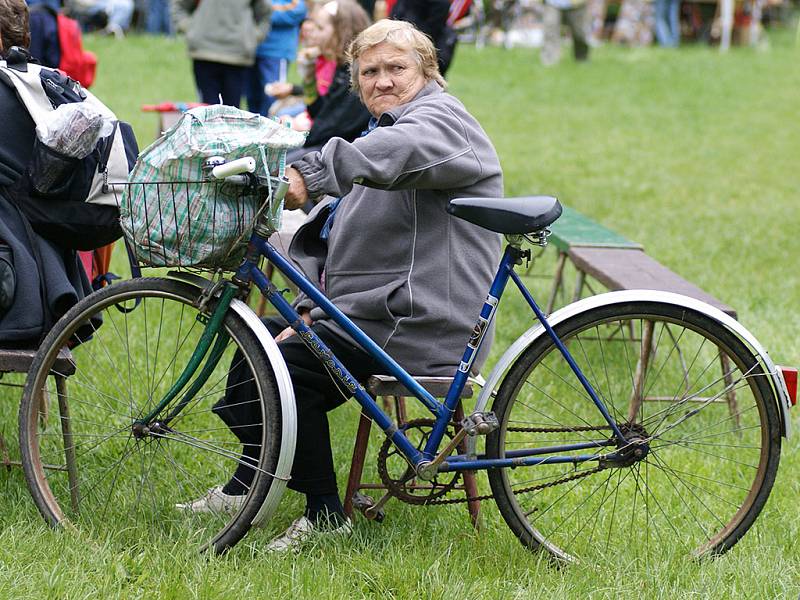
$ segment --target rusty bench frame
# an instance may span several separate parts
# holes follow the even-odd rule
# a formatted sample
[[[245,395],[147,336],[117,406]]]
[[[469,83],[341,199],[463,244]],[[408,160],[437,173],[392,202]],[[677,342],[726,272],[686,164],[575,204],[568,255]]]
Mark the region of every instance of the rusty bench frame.
[[[362,483],[363,470],[366,460],[372,420],[362,411],[354,444],[351,464],[345,496],[344,507],[345,514],[352,518],[354,506],[353,498],[363,490],[386,490],[386,486],[381,483]],[[405,398],[414,396],[405,387],[392,376],[384,375],[374,375],[369,378],[365,387],[373,397],[383,399],[385,409],[388,414],[393,408],[398,427],[402,427],[407,421]],[[463,483],[453,489],[463,491],[467,498],[466,502],[471,522],[476,529],[479,523],[480,500],[475,499],[478,494],[476,475],[474,471],[463,471]],[[425,377],[415,376],[414,379],[436,398],[445,397],[453,379],[449,377]],[[479,382],[475,379],[469,379],[461,395],[461,399],[472,397],[473,386]],[[464,417],[462,403],[458,403],[453,418],[458,425]],[[365,516],[370,519],[374,519],[378,516],[376,511],[363,510]],[[388,491],[385,496],[376,503],[378,511],[389,498]],[[457,446],[460,452],[465,452],[466,441]]]

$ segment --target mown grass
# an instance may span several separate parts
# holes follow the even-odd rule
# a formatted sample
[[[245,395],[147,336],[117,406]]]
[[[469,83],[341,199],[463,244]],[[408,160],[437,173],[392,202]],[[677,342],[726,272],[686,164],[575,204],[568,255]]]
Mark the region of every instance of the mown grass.
[[[507,195],[550,193],[643,245],[655,258],[738,310],[740,319],[781,363],[800,364],[798,301],[800,282],[793,265],[799,255],[797,196],[800,185],[797,103],[800,93],[799,53],[790,32],[776,32],[768,52],[738,47],[724,56],[706,47],[686,47],[679,50],[599,48],[588,65],[564,64],[544,70],[534,51],[460,48],[450,79],[451,88],[480,120],[498,148],[505,169]],[[521,549],[490,503],[483,504],[483,530],[477,535],[469,526],[464,507],[422,509],[390,503],[387,520],[381,525],[358,521],[354,539],[312,548],[301,556],[274,557],[242,549],[222,558],[197,557],[182,545],[131,550],[51,531],[43,523],[29,499],[20,471],[11,469],[0,480],[0,597],[93,598],[97,597],[226,598],[230,597],[399,598],[501,597],[506,598],[603,598],[622,595],[651,598],[796,598],[800,589],[800,521],[796,515],[798,438],[787,441],[772,498],[754,527],[730,553],[716,560],[692,562],[666,547],[660,558],[643,561],[634,550],[606,565],[560,568]],[[123,118],[133,122],[143,147],[155,135],[155,117],[138,112],[141,103],[193,99],[193,85],[182,41],[132,37],[122,42],[90,37],[89,44],[101,57],[96,92]],[[345,406],[331,418],[340,482],[345,480],[357,415],[355,406]],[[513,300],[502,310],[494,356],[531,323]],[[289,522],[301,508],[299,497],[289,494],[273,528],[250,535],[265,537]],[[14,439],[17,390],[7,390],[1,430]],[[548,274],[552,258],[545,255],[535,272]],[[534,286],[544,292],[546,280]]]

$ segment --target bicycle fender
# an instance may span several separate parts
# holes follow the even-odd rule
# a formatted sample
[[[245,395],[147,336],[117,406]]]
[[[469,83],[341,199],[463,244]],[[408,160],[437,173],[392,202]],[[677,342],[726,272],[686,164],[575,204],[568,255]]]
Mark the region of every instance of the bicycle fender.
[[[256,334],[266,354],[273,369],[278,387],[281,404],[282,426],[282,442],[278,462],[269,491],[260,510],[252,521],[253,526],[267,520],[273,515],[279,504],[290,476],[295,452],[297,423],[295,397],[289,371],[277,345],[264,324],[247,304],[235,298],[230,307]]]
[[[278,387],[281,404],[282,422],[282,445],[274,478],[263,504],[251,524],[255,525],[270,518],[277,508],[289,479],[295,453],[297,425],[296,406],[293,387],[287,366],[273,338],[262,321],[248,305],[240,300],[234,299],[229,306],[256,334],[264,350],[273,369]],[[212,281],[191,273],[180,271],[169,271],[168,276],[207,291],[213,285]]]
[[[605,293],[589,297],[563,307],[548,317],[548,321],[553,327],[582,312],[601,307],[637,301],[653,301],[690,309],[705,315],[716,321],[745,344],[757,359],[764,372],[768,374],[774,400],[778,406],[782,437],[788,438],[791,433],[791,424],[789,412],[791,405],[787,388],[782,375],[775,365],[767,352],[754,336],[739,322],[718,309],[704,302],[684,295],[654,290],[627,290]],[[525,331],[503,354],[491,372],[476,401],[475,412],[482,412],[486,410],[490,399],[495,396],[505,374],[528,347],[540,337],[548,334],[540,323]],[[477,442],[476,437],[469,437],[467,441],[467,454],[474,454]]]

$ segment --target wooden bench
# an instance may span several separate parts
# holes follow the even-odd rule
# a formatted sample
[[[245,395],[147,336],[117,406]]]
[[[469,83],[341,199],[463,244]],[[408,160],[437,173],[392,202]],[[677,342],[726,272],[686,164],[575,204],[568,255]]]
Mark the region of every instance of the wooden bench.
[[[732,308],[683,278],[646,254],[642,246],[607,228],[573,209],[565,206],[562,216],[550,227],[551,233],[549,240],[558,250],[558,260],[546,311],[552,313],[558,293],[564,288],[564,266],[569,259],[577,272],[571,301],[577,301],[587,287],[593,292],[587,276],[598,282],[609,290],[649,289],[679,293],[705,302],[736,318],[736,311]]]
[[[352,516],[354,507],[358,509],[369,519],[383,520],[383,506],[390,496],[387,491],[377,502],[372,498],[361,494],[361,490],[388,490],[383,483],[362,483],[362,475],[367,453],[372,420],[362,411],[354,445],[352,461],[345,496],[344,510],[348,516]],[[376,375],[369,378],[365,387],[374,398],[383,398],[385,411],[389,413],[394,409],[397,425],[401,428],[409,422],[406,411],[405,398],[410,396],[408,390],[393,377],[385,375]],[[434,397],[441,398],[446,396],[452,381],[450,377],[415,377],[416,381]],[[468,499],[478,496],[477,483],[475,473],[465,470],[462,474],[463,482],[452,489],[463,491]],[[472,525],[477,528],[481,501],[475,499],[466,501]],[[431,485],[426,482],[416,483],[412,480],[405,485],[418,490],[422,496]],[[453,416],[454,422],[459,423],[465,418],[460,401]],[[471,380],[465,385],[461,398],[472,397],[473,385]],[[465,442],[458,446],[458,452],[466,452]]]
[[[0,373],[27,373],[32,363],[36,350],[30,349],[0,349]],[[67,394],[66,378],[75,372],[75,367],[71,354],[68,349],[62,347],[54,365],[56,371],[52,373],[55,380],[57,393],[59,397],[59,402],[64,402]],[[5,438],[0,433],[0,463],[8,468],[12,466],[21,466],[21,462],[11,460]],[[44,421],[49,408],[49,398],[45,396],[41,409]],[[24,385],[4,382],[0,384],[21,389]]]
[[[550,227],[551,235],[549,239],[557,249],[559,254],[546,313],[552,312],[558,293],[564,286],[564,266],[569,259],[577,272],[572,298],[573,302],[579,300],[586,288],[595,293],[586,277],[594,279],[610,291],[646,289],[677,293],[704,301],[736,319],[735,310],[672,271],[645,253],[643,247],[570,208],[565,207],[562,216]],[[641,353],[638,359],[634,387],[641,389],[646,368],[650,361],[652,349],[652,322],[642,333]],[[735,388],[724,394],[731,416],[739,423]],[[720,357],[720,365],[725,381],[729,384],[730,363],[726,354],[722,353]]]

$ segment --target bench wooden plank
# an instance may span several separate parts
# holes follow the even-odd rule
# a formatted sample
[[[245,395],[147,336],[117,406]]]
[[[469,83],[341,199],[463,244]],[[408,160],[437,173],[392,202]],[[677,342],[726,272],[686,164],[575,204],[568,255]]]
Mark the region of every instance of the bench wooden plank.
[[[372,375],[367,382],[366,389],[374,396],[412,396],[407,388],[394,377],[387,375]],[[448,377],[414,377],[415,380],[434,397],[440,398],[445,397],[452,382],[452,378]],[[469,399],[472,395],[472,386],[469,381],[465,386],[460,397]]]
[[[611,290],[648,289],[678,293],[703,301],[736,318],[736,311],[690,282],[684,279],[651,257],[641,250],[606,248],[572,247],[569,252],[569,257],[577,268],[598,281]]]
[[[641,249],[642,246],[607,228],[570,207],[564,206],[561,217],[550,226],[551,234],[549,240],[562,252],[566,252],[572,247],[578,246],[585,247],[628,248]]]
[[[26,373],[29,369],[37,350],[15,349],[0,349],[0,372],[13,373]],[[68,376],[74,374],[75,370],[75,366],[70,351],[66,348],[62,348],[54,364],[54,368],[59,375]]]

